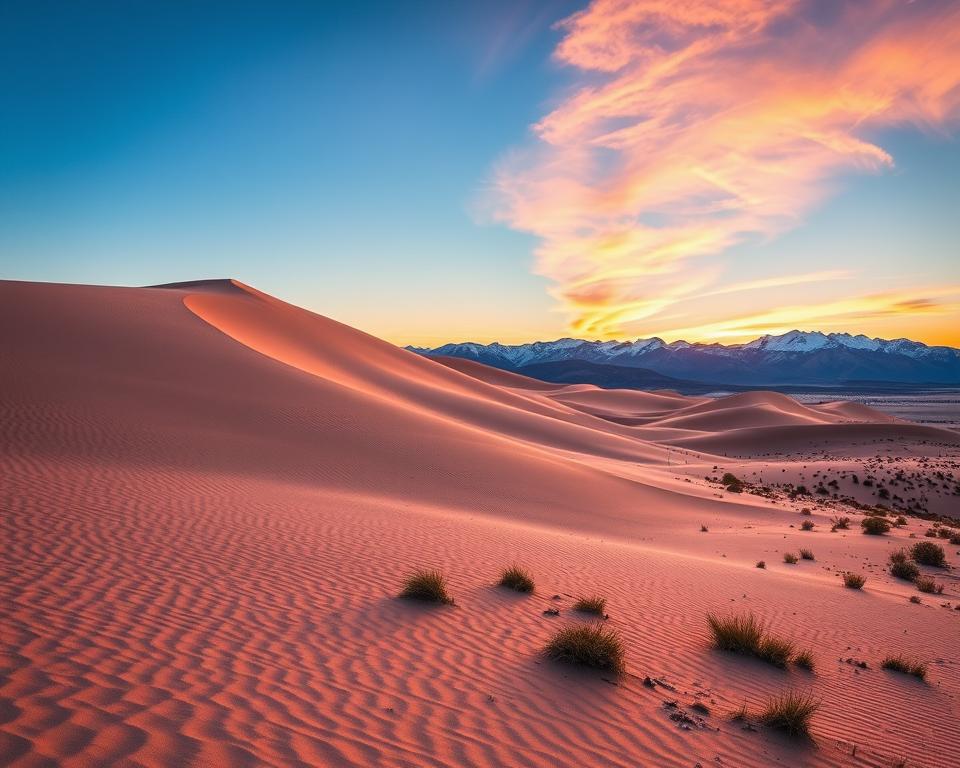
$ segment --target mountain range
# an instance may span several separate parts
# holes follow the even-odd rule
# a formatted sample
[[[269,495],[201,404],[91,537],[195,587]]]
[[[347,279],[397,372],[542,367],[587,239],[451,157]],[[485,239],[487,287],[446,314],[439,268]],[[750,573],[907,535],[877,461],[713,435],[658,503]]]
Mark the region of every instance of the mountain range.
[[[515,345],[466,343],[453,343],[434,348],[407,347],[412,351],[429,356],[442,356],[463,358],[550,381],[578,381],[612,387],[691,389],[684,384],[782,387],[791,385],[831,387],[862,383],[910,385],[960,385],[960,349],[944,346],[932,346],[902,338],[890,340],[840,333],[804,332],[796,330],[780,335],[766,335],[747,343],[734,345],[690,343],[682,340],[668,343],[657,337],[632,341],[589,341],[571,338]]]

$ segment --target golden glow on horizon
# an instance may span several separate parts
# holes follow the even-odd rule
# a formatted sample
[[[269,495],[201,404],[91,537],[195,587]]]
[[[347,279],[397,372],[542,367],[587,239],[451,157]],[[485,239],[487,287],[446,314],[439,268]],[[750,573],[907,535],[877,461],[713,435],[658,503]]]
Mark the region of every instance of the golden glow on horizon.
[[[798,328],[906,335],[908,329],[922,339],[960,345],[960,286],[899,285],[895,292],[864,284],[864,276],[848,269],[799,274],[787,267],[780,276],[725,281],[725,252],[749,237],[768,240],[795,226],[831,193],[833,179],[843,172],[878,172],[893,166],[893,157],[865,135],[869,130],[908,123],[924,130],[950,129],[960,115],[960,3],[883,1],[832,5],[827,21],[804,17],[811,4],[778,0],[597,0],[559,24],[564,34],[554,56],[575,70],[578,83],[535,127],[535,145],[506,155],[495,170],[490,204],[494,218],[540,237],[535,270],[554,282],[553,294],[570,318],[570,335],[594,339],[660,335],[668,340],[735,342]],[[830,295],[807,303],[773,289],[812,282],[829,283]],[[704,297],[729,295],[725,302],[701,306]]]

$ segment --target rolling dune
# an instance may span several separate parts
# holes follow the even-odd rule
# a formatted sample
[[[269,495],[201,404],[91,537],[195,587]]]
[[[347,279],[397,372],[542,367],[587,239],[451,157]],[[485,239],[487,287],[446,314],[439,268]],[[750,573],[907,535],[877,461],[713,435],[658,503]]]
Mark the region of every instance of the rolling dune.
[[[775,485],[837,477],[840,489],[868,503],[877,486],[853,485],[849,474],[871,472],[903,495],[891,472],[914,473],[931,511],[957,512],[950,488],[923,484],[938,471],[960,478],[960,434],[903,422],[853,404],[806,407],[780,394],[750,393],[717,400],[547,384],[464,361],[426,359],[226,279],[138,289],[0,282],[0,452],[3,555],[0,576],[0,764],[14,766],[638,766],[890,766],[898,759],[937,768],[955,765],[960,728],[960,666],[957,659],[960,583],[953,570],[935,572],[945,591],[912,604],[915,588],[886,574],[886,556],[930,525],[917,517],[885,537],[861,536],[855,507],[851,531],[828,532],[843,498],[793,499]],[[539,651],[555,629],[577,619],[573,598],[595,592],[608,597],[608,621],[626,643],[628,673],[619,680],[546,662]],[[816,656],[816,671],[782,670],[714,650],[707,639],[705,612],[751,609]],[[822,698],[809,741],[793,742],[766,729],[744,730],[728,713],[792,687]],[[404,575],[417,566],[441,567],[449,576],[455,607],[424,607],[395,599]],[[905,651],[930,663],[926,683],[878,669],[881,657]],[[516,561],[530,568],[538,585],[525,597],[494,588],[500,569]],[[673,700],[683,709],[700,700],[711,712],[687,729],[671,718]],[[727,470],[769,494],[729,493],[711,479]],[[838,576],[849,569],[868,575],[865,591],[843,589]],[[786,566],[782,553],[812,547],[817,560]],[[814,531],[800,532],[800,519],[815,521]]]

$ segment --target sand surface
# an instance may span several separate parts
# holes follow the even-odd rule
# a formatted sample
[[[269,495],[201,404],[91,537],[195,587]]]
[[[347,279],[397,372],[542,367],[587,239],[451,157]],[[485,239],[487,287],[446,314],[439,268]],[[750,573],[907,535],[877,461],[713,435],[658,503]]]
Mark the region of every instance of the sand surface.
[[[960,433],[891,417],[856,403],[805,405],[781,394],[755,392],[719,399],[546,384],[463,361],[425,359],[230,280],[141,289],[0,282],[0,452],[3,556],[0,567],[0,764],[15,766],[773,766],[956,766],[960,731],[960,581],[953,570],[923,568],[945,586],[942,595],[928,595],[886,573],[889,552],[923,537],[930,524],[916,515],[960,515]],[[575,596],[606,595],[608,620],[626,642],[627,674],[620,678],[547,662],[539,651],[557,628],[582,619],[571,608]],[[748,609],[815,654],[815,670],[781,669],[711,649],[704,614]],[[791,688],[822,698],[808,741],[731,721],[730,712]],[[457,606],[435,608],[396,599],[404,576],[419,565],[444,569]],[[862,510],[880,503],[914,515],[885,537],[860,534]],[[526,597],[494,587],[500,570],[515,561],[533,571],[537,592]],[[883,656],[901,651],[929,663],[926,683],[878,668]],[[869,577],[863,592],[843,588],[839,575],[851,569]],[[729,493],[718,481],[725,471],[744,479],[743,493]],[[812,548],[816,560],[786,565],[782,553]],[[829,531],[836,515],[850,516],[851,530]],[[940,538],[954,567],[959,549]]]

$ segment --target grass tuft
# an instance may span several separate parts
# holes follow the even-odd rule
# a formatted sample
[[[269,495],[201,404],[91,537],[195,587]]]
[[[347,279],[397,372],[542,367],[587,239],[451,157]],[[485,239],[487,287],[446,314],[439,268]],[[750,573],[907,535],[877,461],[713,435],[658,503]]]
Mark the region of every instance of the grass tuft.
[[[766,569],[766,565],[765,561],[761,560],[756,563],[756,568],[762,569]]]
[[[814,555],[811,550],[803,548],[799,550],[800,556],[802,559],[811,561],[815,560]]]
[[[931,542],[918,542],[911,547],[910,555],[913,560],[920,564],[932,566],[943,567],[946,565],[945,553],[941,545]]]
[[[853,589],[862,589],[866,581],[866,577],[861,574],[851,572],[847,572],[843,576],[845,587]]]
[[[606,599],[598,596],[588,597],[580,597],[574,605],[572,610],[598,615],[596,616],[605,617],[605,611]]]
[[[785,731],[791,736],[804,736],[809,734],[809,725],[812,717],[820,706],[820,701],[811,694],[802,694],[790,691],[781,695],[769,699],[759,717],[760,722],[769,727]]]
[[[711,613],[707,613],[707,619],[716,647],[721,650],[749,655],[777,666],[785,667],[794,655],[794,644],[790,641],[769,635],[763,625],[753,614],[747,613],[721,617]]]
[[[791,553],[784,553],[783,558],[784,562],[788,564],[795,564],[798,562],[798,558],[795,554]]]
[[[446,588],[446,577],[438,570],[420,569],[409,575],[404,583],[403,589],[400,593],[400,597],[444,604],[453,604],[454,600],[448,594]]]
[[[942,594],[944,587],[942,584],[937,583],[933,577],[925,576],[919,576],[913,581],[920,592],[931,594]]]
[[[844,516],[842,517],[836,517],[832,518],[832,530],[845,530],[849,529],[850,519],[849,517]]]
[[[907,561],[893,561],[891,567],[890,572],[894,577],[908,581],[913,581],[919,577],[919,570],[914,563]]]
[[[927,671],[927,665],[908,658],[902,655],[887,656],[881,663],[880,668],[914,676],[921,680],[925,680]]]
[[[807,648],[796,653],[793,658],[794,665],[807,670],[812,671],[815,665],[812,651]]]
[[[606,628],[600,623],[594,625],[582,624],[562,628],[554,635],[543,650],[547,657],[558,661],[611,671],[621,675],[625,669],[623,642],[615,630]]]
[[[801,524],[801,530],[806,531],[810,531],[814,529],[815,525],[811,520],[804,520]]]
[[[498,585],[504,587],[523,593],[532,593],[534,590],[534,582],[530,572],[518,565],[515,564],[503,570]]]
[[[881,535],[889,532],[891,527],[889,522],[882,517],[874,516],[864,518],[860,523],[863,529],[863,533],[873,535]]]

